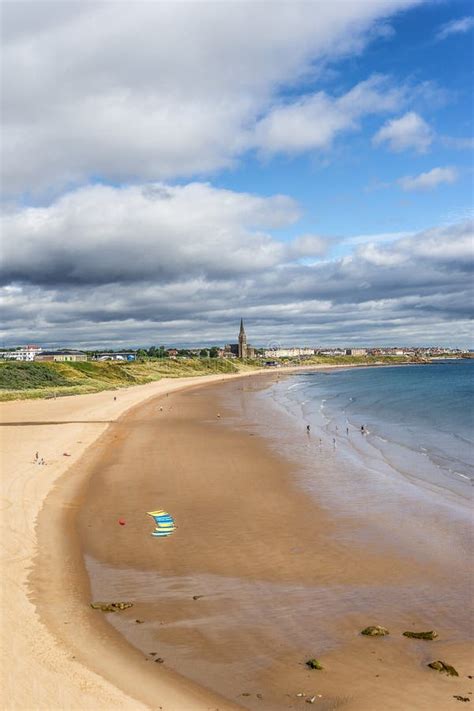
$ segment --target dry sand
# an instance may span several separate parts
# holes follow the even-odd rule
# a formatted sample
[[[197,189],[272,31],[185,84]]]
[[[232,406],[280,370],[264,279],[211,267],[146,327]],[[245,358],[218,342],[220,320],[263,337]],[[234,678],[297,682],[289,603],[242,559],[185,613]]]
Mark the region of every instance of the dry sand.
[[[295,487],[293,465],[274,456],[264,441],[234,424],[235,406],[240,400],[238,382],[171,393],[191,383],[159,382],[115,393],[3,405],[4,423],[49,423],[4,426],[2,548],[4,553],[3,634],[8,643],[2,665],[7,709],[177,709],[262,709],[305,708],[303,694],[316,696],[314,707],[324,711],[339,708],[361,711],[442,710],[457,707],[453,695],[471,691],[470,649],[442,617],[443,602],[425,618],[421,608],[407,608],[401,600],[387,605],[385,619],[367,619],[367,610],[350,591],[386,585],[391,591],[420,583],[436,588],[445,572],[395,552],[349,544],[351,520],[329,515]],[[176,535],[164,540],[151,538],[152,521],[144,513],[161,505],[172,511],[179,525]],[[87,608],[89,599],[133,599],[133,609],[107,616]],[[441,629],[441,642],[417,642],[400,637],[404,628],[423,627],[434,620]],[[318,605],[317,590],[333,589],[346,595],[345,607],[326,610]],[[459,668],[460,679],[447,678],[425,667],[432,659],[444,659]],[[384,623],[393,631],[389,638],[365,639],[356,634],[364,625]],[[303,661],[323,652],[324,672],[308,672]],[[93,582],[92,593],[81,563],[85,552]],[[32,463],[36,449],[49,462],[45,468]],[[164,665],[153,663],[152,650],[165,659]],[[34,522],[42,507],[37,532]]]

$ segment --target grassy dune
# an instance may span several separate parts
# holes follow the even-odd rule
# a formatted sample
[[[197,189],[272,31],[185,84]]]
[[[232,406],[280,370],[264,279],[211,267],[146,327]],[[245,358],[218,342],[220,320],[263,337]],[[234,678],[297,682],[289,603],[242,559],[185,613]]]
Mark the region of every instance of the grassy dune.
[[[165,377],[180,377],[202,375],[217,373],[233,373],[245,370],[250,370],[256,367],[249,364],[233,361],[213,359],[205,359],[167,360],[128,363],[114,362],[52,363],[18,362],[0,362],[0,400],[43,398],[75,394],[97,392],[103,390],[120,388],[155,381]]]

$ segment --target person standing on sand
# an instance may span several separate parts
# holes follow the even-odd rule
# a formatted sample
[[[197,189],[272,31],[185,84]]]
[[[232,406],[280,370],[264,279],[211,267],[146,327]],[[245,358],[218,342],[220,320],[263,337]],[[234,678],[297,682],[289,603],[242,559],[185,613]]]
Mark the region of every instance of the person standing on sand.
[[[309,435],[310,431],[310,427],[309,423],[306,427],[307,432]]]
[[[35,462],[37,463],[39,459],[39,453],[40,452],[36,451],[35,456]]]

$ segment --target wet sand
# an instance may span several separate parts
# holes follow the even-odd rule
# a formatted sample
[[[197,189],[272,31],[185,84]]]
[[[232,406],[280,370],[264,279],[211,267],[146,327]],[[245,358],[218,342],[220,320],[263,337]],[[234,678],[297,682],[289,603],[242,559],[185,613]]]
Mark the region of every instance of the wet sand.
[[[315,696],[314,708],[374,711],[407,709],[434,710],[456,707],[455,694],[466,696],[472,691],[469,634],[465,627],[466,610],[445,614],[443,591],[449,569],[373,541],[351,541],[351,528],[364,526],[363,512],[358,520],[320,506],[296,485],[297,463],[279,457],[251,428],[251,399],[242,398],[242,386],[238,382],[210,385],[149,400],[110,426],[80,465],[90,476],[87,486],[70,491],[71,511],[66,516],[71,535],[62,552],[71,562],[52,586],[74,586],[75,613],[63,607],[64,620],[58,620],[58,600],[44,601],[51,575],[47,552],[41,552],[33,578],[41,615],[49,627],[94,625],[105,650],[115,650],[117,663],[126,658],[140,674],[126,689],[132,697],[143,700],[143,689],[155,689],[156,678],[190,679],[190,693],[206,688],[220,695],[219,709],[226,708],[221,697],[244,708],[276,709],[301,708],[306,699]],[[173,536],[159,540],[150,535],[154,523],[145,512],[162,507],[173,513],[179,528]],[[132,600],[134,608],[110,615],[84,609],[85,599]],[[441,634],[436,642],[408,640],[401,635],[405,629],[434,629]],[[448,678],[425,667],[433,659],[442,659],[458,668],[460,678]],[[391,636],[371,640],[360,636],[359,630],[372,623],[390,628]],[[47,538],[46,522],[64,527],[65,521],[53,523],[55,500],[49,496],[39,521]],[[312,656],[321,660],[324,671],[309,671],[303,663]],[[92,587],[80,572],[79,555],[85,556]],[[263,387],[272,376],[252,376],[253,388]],[[87,661],[107,678],[96,657]],[[37,570],[48,570],[41,584]],[[165,660],[161,665],[152,661],[157,655]],[[123,634],[134,646],[122,643]]]

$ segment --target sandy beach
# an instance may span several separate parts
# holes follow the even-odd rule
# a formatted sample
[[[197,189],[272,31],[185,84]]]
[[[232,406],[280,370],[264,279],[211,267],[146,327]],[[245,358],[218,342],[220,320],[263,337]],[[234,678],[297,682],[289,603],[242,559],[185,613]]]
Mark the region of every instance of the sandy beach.
[[[252,428],[252,391],[265,387],[274,374],[211,384],[204,379],[161,382],[117,392],[44,401],[15,402],[3,405],[2,521],[4,638],[10,641],[1,665],[8,709],[206,709],[257,708],[266,709],[303,708],[304,701],[314,699],[314,708],[368,711],[456,708],[455,694],[466,696],[471,690],[471,647],[459,636],[455,620],[443,615],[443,599],[436,608],[404,603],[404,590],[423,584],[428,591],[441,585],[448,571],[388,548],[350,543],[355,519],[333,514],[307,497],[295,484],[295,462],[281,458]],[[152,522],[145,512],[161,507],[173,512],[178,526],[176,534],[162,541],[151,537]],[[91,600],[131,600],[135,607],[108,616],[89,607]],[[436,642],[408,640],[400,634],[406,629],[435,627],[441,634]],[[431,659],[445,659],[458,669],[460,678],[450,678],[425,668]],[[392,630],[388,638],[365,639],[358,632],[368,624],[382,624]],[[312,656],[322,660],[324,671],[309,671],[304,662]],[[370,607],[385,585],[388,594],[386,604]],[[34,464],[36,450],[48,465]],[[328,592],[334,591],[334,605],[327,605]]]
[[[154,685],[141,702],[144,681],[123,652],[124,645],[97,633],[97,617],[84,620],[84,598],[78,602],[69,598],[53,574],[60,574],[72,592],[77,593],[80,580],[84,586],[84,595],[87,585],[73,537],[64,538],[65,524],[63,517],[77,509],[78,501],[59,493],[58,520],[51,521],[44,554],[49,558],[42,570],[48,588],[48,594],[58,610],[67,608],[67,618],[60,621],[75,624],[72,638],[64,639],[56,628],[53,633],[40,621],[34,600],[35,592],[28,580],[38,548],[36,521],[47,497],[54,490],[64,473],[74,467],[86,450],[126,411],[154,396],[192,385],[209,378],[193,378],[185,380],[165,380],[120,391],[45,400],[15,401],[1,404],[2,422],[2,459],[1,463],[2,505],[1,525],[2,575],[2,707],[9,711],[41,709],[58,710],[112,708],[129,709],[152,708],[175,709],[213,709],[217,707],[216,698],[195,687],[161,673],[157,692]],[[63,483],[81,484],[86,473],[81,466],[76,480]],[[45,467],[35,463],[35,452],[46,461]],[[221,703],[219,708],[229,708]]]

